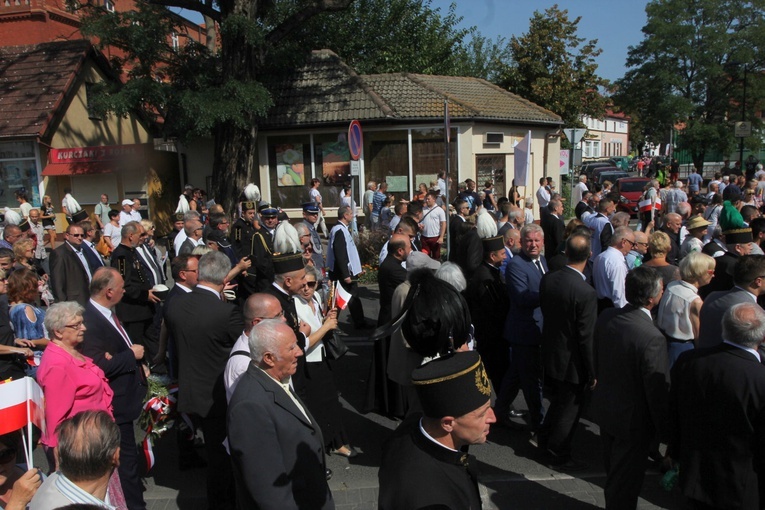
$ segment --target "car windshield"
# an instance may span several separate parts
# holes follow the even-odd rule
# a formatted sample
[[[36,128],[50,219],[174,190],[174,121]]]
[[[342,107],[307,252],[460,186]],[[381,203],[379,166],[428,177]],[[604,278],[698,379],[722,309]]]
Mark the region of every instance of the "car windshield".
[[[619,188],[621,192],[634,192],[643,190],[647,181],[625,181],[619,183]]]
[[[607,180],[612,182],[612,183],[621,178],[629,176],[625,173],[602,173],[599,177],[599,183],[601,184]]]

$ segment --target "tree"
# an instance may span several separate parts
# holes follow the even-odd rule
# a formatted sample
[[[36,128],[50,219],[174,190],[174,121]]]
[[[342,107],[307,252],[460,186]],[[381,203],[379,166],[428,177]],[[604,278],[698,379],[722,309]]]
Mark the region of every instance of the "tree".
[[[627,65],[630,69],[616,85],[614,100],[624,111],[641,118],[637,136],[657,142],[665,141],[672,128],[679,129],[678,148],[689,150],[695,167],[702,168],[706,153],[713,150],[727,154],[734,146],[732,121],[745,120],[760,122],[753,116],[763,98],[762,72],[765,55],[765,0],[654,0],[646,6],[647,22],[643,28],[644,40],[628,52]],[[745,112],[741,113],[745,81],[747,86]]]
[[[203,0],[136,0],[135,11],[110,13],[95,5],[83,5],[83,33],[97,38],[100,44],[117,49],[111,63],[128,78],[122,87],[102,85],[95,107],[103,113],[125,114],[137,108],[150,118],[162,120],[163,134],[182,138],[212,134],[216,143],[212,175],[213,195],[226,211],[235,211],[239,193],[250,180],[256,159],[257,120],[265,114],[271,103],[269,92],[262,83],[264,74],[278,71],[277,61],[286,66],[300,56],[287,59],[274,57],[293,33],[309,20],[320,13],[345,9],[352,0]],[[170,43],[170,33],[182,33],[178,18],[165,7],[178,7],[198,12],[220,25],[218,50],[212,51],[215,46],[190,43],[176,51]]]
[[[499,84],[511,91],[561,116],[566,125],[582,125],[580,117],[585,115],[602,119],[609,102],[600,92],[609,82],[597,75],[597,65],[594,60],[601,53],[596,40],[586,40],[577,36],[578,25],[581,18],[569,19],[567,10],[561,10],[555,5],[541,13],[536,10],[530,21],[529,31],[519,37],[513,36],[510,41],[511,64],[505,65],[500,75]]]

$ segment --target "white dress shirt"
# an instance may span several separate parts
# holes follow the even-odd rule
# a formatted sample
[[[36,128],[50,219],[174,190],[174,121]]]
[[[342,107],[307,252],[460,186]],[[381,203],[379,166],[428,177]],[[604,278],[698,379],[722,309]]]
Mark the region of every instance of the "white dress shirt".
[[[620,251],[613,247],[609,248],[596,257],[593,266],[593,278],[598,299],[602,299],[607,298],[611,300],[616,308],[623,308],[627,303],[625,291],[625,280],[628,272],[625,257]]]

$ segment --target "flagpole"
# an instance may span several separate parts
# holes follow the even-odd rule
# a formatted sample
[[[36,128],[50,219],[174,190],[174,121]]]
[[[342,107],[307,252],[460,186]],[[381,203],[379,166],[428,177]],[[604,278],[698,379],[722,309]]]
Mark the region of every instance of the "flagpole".
[[[30,377],[25,377],[26,381],[26,389],[27,397],[26,401],[27,413],[27,433],[28,441],[23,434],[21,434],[27,463],[27,469],[33,469],[32,436],[33,432],[32,427],[32,421],[30,405],[30,401],[32,397],[31,385],[34,380]]]
[[[446,167],[445,174],[445,195],[444,199],[446,216],[447,220],[447,226],[449,223],[449,197],[450,161],[450,122],[448,106],[448,100],[444,99],[444,112],[445,156]],[[450,257],[451,236],[447,234],[447,239],[446,247],[447,261]]]

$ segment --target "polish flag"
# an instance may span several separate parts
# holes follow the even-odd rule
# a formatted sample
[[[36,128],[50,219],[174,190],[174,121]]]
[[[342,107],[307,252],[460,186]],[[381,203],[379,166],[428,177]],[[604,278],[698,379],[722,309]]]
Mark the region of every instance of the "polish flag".
[[[0,385],[0,435],[6,434],[21,429],[31,423],[35,425],[44,432],[45,428],[44,413],[44,402],[42,390],[35,380],[29,377],[8,382]]]
[[[343,310],[347,307],[348,303],[352,297],[351,293],[345,290],[341,284],[337,284],[336,289],[335,302],[336,306],[339,310]]]

